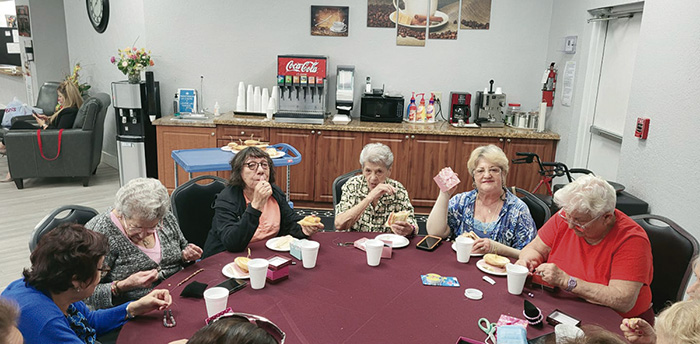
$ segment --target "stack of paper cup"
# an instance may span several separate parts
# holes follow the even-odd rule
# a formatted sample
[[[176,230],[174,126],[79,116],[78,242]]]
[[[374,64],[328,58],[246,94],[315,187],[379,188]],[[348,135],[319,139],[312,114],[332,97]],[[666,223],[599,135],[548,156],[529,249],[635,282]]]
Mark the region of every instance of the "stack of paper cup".
[[[255,86],[254,90],[253,99],[253,112],[262,112],[262,108],[261,99],[262,98],[261,94],[261,90],[260,86]]]
[[[271,120],[273,119],[273,115],[275,112],[275,103],[274,98],[269,98],[266,110],[266,116],[267,120]]]
[[[248,85],[247,89],[246,100],[246,111],[248,112],[252,112],[254,111],[253,106],[253,85]]]
[[[279,87],[276,84],[272,89],[271,98],[274,99],[275,103],[275,107],[274,111],[275,113],[279,111],[280,91]]]
[[[261,108],[259,112],[266,112],[269,102],[269,92],[268,88],[263,88],[262,91],[260,106]]]
[[[236,106],[236,111],[241,111],[241,112],[246,110],[245,105],[246,91],[244,82],[240,81],[242,82],[239,82],[237,99]]]

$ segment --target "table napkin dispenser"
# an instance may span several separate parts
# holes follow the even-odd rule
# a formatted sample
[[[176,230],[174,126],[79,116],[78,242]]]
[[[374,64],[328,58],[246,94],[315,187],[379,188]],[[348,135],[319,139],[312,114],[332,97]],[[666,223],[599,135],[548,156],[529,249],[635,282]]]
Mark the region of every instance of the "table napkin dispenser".
[[[295,258],[301,261],[302,259],[301,247],[303,242],[309,240],[305,239],[298,239],[294,238],[290,243],[290,254]]]

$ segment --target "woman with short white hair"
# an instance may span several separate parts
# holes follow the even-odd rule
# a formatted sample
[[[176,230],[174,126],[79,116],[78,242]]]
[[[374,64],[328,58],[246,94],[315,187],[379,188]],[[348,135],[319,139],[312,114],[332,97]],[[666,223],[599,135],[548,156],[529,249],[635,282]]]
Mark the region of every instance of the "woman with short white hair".
[[[366,145],[361,152],[359,161],[362,167],[362,174],[351,178],[343,185],[341,199],[336,206],[335,226],[336,230],[347,230],[373,232],[390,232],[407,237],[418,232],[414,216],[414,210],[406,190],[400,182],[389,178],[395,158],[389,147],[380,143],[372,143]],[[403,211],[408,214],[405,220],[396,221],[386,226],[389,215]]]
[[[104,264],[111,268],[98,284],[92,296],[87,299],[86,303],[96,309],[109,308],[131,300],[135,300],[147,294],[160,282],[182,269],[184,265],[201,257],[202,249],[186,240],[180,229],[176,219],[170,210],[170,199],[166,189],[159,180],[148,178],[137,178],[131,180],[117,191],[114,207],[90,220],[84,227],[105,235],[108,239],[110,252],[105,256]]]
[[[654,314],[651,308],[651,294],[650,285],[653,275],[653,262],[649,240],[644,229],[626,215],[615,208],[616,194],[612,186],[600,177],[585,175],[568,184],[554,195],[554,200],[561,210],[540,229],[536,238],[522,250],[517,264],[526,266],[545,282],[555,287],[559,287],[593,303],[608,306],[624,317],[642,317],[652,324]]]
[[[427,229],[429,234],[445,238],[459,236],[464,234],[478,237],[473,245],[472,252],[481,254],[492,253],[517,258],[519,253],[536,235],[536,227],[534,221],[526,204],[504,187],[509,170],[508,159],[502,149],[494,145],[487,145],[474,148],[467,162],[467,167],[472,179],[473,190],[452,196],[457,188],[457,184],[449,190],[440,192],[428,218]]]

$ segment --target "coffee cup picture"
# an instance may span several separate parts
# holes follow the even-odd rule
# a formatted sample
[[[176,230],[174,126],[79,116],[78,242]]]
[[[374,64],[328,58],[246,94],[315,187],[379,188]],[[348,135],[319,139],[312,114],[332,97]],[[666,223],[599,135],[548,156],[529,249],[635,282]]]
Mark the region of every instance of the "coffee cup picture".
[[[311,35],[318,36],[336,36],[347,37],[349,28],[349,7],[345,6],[311,6]]]
[[[344,23],[339,21],[335,21],[337,22],[334,22],[330,29],[331,31],[336,32],[342,32],[346,31],[347,27],[348,26]]]

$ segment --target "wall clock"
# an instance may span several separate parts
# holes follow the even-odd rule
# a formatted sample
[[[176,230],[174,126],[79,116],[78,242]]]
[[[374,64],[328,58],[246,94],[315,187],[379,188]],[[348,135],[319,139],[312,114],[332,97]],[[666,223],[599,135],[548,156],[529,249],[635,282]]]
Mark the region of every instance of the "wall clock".
[[[109,0],[86,0],[87,13],[91,23],[95,30],[99,33],[103,33],[107,26],[109,18]]]

